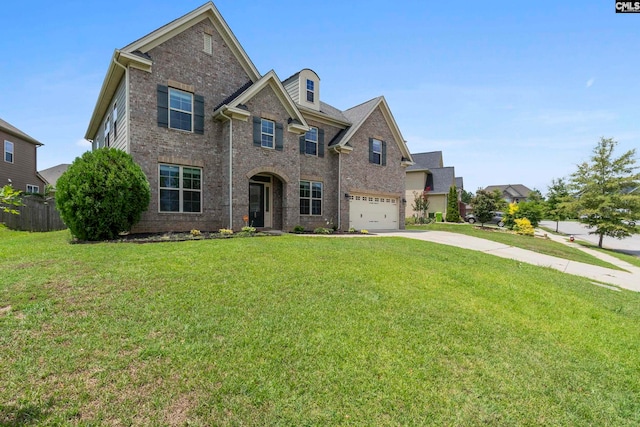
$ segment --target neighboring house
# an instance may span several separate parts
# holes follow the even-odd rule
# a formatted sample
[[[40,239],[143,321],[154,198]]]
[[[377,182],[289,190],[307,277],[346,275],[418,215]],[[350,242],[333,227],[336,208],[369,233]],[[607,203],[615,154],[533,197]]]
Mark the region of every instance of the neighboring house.
[[[484,191],[492,192],[498,190],[502,194],[504,199],[509,203],[518,203],[527,199],[532,190],[525,186],[521,184],[516,184],[512,185],[494,185],[486,187]]]
[[[446,215],[448,196],[451,186],[456,186],[458,189],[458,197],[460,197],[460,193],[462,182],[462,177],[455,178],[455,167],[443,167],[443,156],[441,151],[411,154],[414,164],[406,168],[406,190],[405,197],[407,201],[406,215],[409,217],[416,214],[413,208],[416,195],[426,191],[428,195],[429,207],[427,213],[432,215],[436,212],[442,212],[445,217]]]
[[[214,5],[209,3],[175,20],[114,53],[86,134],[95,149],[106,146],[120,149],[130,153],[146,174],[151,186],[151,203],[134,232],[180,231],[193,229],[210,230],[228,227],[236,230],[247,224],[259,227],[289,230],[300,224],[307,229],[335,226],[341,229],[396,229],[404,227],[405,168],[411,164],[411,156],[385,99],[378,97],[344,111],[322,102],[320,78],[314,71],[305,68],[282,82],[274,71],[260,74]]]
[[[37,148],[43,144],[7,122],[0,118],[0,146],[2,150],[2,160],[0,160],[0,187],[11,184],[14,189],[29,193],[40,193],[44,191],[45,181],[38,175],[37,168]]]
[[[57,181],[60,177],[68,168],[71,164],[60,164],[50,168],[39,171],[39,173],[46,182],[51,186],[54,191],[56,186]]]

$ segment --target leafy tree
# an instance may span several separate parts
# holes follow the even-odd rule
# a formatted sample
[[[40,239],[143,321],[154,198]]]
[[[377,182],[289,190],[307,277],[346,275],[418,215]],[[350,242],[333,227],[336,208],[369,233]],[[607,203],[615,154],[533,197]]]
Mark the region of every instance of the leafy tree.
[[[473,192],[465,191],[464,188],[461,192],[461,201],[466,204],[470,204],[474,196]]]
[[[632,220],[640,216],[640,196],[625,192],[626,189],[637,187],[640,181],[640,174],[636,165],[635,149],[630,150],[616,158],[613,154],[617,142],[610,138],[602,137],[594,150],[589,162],[583,162],[571,176],[571,186],[579,197],[575,203],[581,215],[579,220],[590,229],[595,229],[589,233],[599,235],[599,247],[602,247],[604,235],[621,239],[639,231],[623,220]]]
[[[471,203],[473,207],[475,216],[484,228],[484,224],[492,219],[494,212],[499,211],[505,207],[506,203],[503,199],[499,191],[490,192],[483,190],[478,190],[475,197],[473,198]]]
[[[0,189],[0,208],[3,212],[13,214],[19,215],[19,211],[18,211],[12,207],[18,207],[23,205],[20,197],[21,191],[13,189],[12,185],[6,185]]]
[[[413,192],[414,196],[414,202],[412,205],[413,210],[417,213],[416,224],[424,224],[426,221],[428,208],[430,203],[428,197],[428,191],[426,190],[420,193],[416,191]]]
[[[541,200],[539,201],[535,199],[530,201],[520,202],[518,205],[518,211],[515,217],[520,219],[524,218],[528,219],[533,227],[537,227],[542,219],[544,214],[544,205]]]
[[[529,194],[526,201],[537,202],[542,202],[544,201],[544,197],[540,191],[540,190],[534,188]]]
[[[547,198],[545,206],[545,215],[550,219],[556,221],[556,231],[558,233],[559,221],[565,220],[571,216],[571,203],[573,199],[570,194],[567,182],[562,177],[557,179],[553,179],[551,184],[548,188]]]
[[[458,192],[456,186],[451,186],[449,191],[448,198],[447,210],[446,215],[446,222],[460,222],[460,215],[458,201]]]
[[[150,199],[150,191],[149,184],[141,168],[135,163],[130,155],[120,150],[109,148],[104,148],[88,152],[76,159],[73,163],[57,182],[56,202],[62,218],[74,236],[82,240],[96,240],[111,239],[117,236],[119,232],[129,231],[134,224],[138,222],[142,214],[148,207]]]

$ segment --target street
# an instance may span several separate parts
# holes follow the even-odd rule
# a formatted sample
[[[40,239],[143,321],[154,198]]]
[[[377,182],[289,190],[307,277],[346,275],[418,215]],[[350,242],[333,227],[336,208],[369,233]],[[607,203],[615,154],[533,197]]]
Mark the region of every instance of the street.
[[[621,240],[606,236],[603,238],[603,248],[623,252],[640,257],[640,234],[635,234],[630,237]],[[576,221],[560,221],[558,231],[565,234],[572,235],[577,239],[584,240],[598,245],[599,236],[589,234],[590,230],[584,225]],[[553,221],[540,221],[540,226],[553,230],[556,230],[556,223]]]

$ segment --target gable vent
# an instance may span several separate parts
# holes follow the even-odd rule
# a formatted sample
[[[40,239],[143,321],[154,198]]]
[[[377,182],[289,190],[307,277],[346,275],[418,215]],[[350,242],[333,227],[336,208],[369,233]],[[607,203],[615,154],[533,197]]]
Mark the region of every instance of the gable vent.
[[[204,52],[211,55],[213,53],[212,50],[213,50],[212,43],[212,35],[204,33]]]

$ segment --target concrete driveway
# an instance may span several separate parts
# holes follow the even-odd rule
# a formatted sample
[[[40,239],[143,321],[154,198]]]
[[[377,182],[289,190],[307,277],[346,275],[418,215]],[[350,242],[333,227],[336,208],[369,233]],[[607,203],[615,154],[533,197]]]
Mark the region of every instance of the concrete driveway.
[[[609,249],[626,253],[640,257],[640,234],[636,234],[626,239],[617,239],[605,236],[603,242],[603,247]],[[559,232],[568,235],[572,235],[576,238],[593,243],[597,245],[599,240],[599,236],[589,234],[590,230],[584,225],[576,221],[559,221]],[[556,223],[553,221],[541,221],[540,226],[554,230],[556,229]]]

